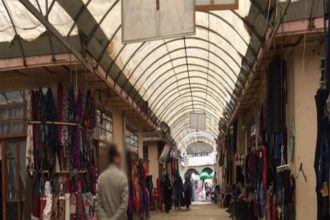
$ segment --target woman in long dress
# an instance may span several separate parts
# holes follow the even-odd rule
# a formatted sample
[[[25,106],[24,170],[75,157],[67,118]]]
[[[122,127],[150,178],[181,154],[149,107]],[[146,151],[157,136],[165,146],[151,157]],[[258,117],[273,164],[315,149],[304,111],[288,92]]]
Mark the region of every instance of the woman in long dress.
[[[163,188],[163,196],[164,200],[165,208],[166,213],[169,213],[170,210],[172,205],[172,185],[170,180],[168,174],[165,174],[163,185],[162,190]]]
[[[186,208],[189,209],[189,208],[191,204],[192,190],[192,185],[189,178],[186,177],[185,179],[184,188],[184,199]]]

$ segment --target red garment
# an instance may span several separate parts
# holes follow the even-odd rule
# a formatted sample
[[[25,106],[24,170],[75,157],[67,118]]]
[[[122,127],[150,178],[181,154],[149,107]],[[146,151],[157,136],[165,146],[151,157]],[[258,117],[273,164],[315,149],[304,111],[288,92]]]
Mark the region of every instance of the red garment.
[[[39,218],[40,216],[40,206],[41,208],[40,203],[40,197],[38,196],[33,196],[32,199],[32,213],[33,217]]]
[[[40,215],[40,220],[43,220],[43,213],[46,206],[46,201],[47,203],[46,199],[46,196],[41,196],[40,199],[40,212],[39,217]]]
[[[273,196],[272,207],[272,219],[275,220],[277,219],[277,213],[276,202],[276,198],[277,197]]]
[[[271,204],[271,200],[270,202],[271,196],[271,191],[269,190],[267,190],[266,201],[266,218],[267,220],[271,220],[271,215],[270,210],[271,212],[271,206],[270,208]]]
[[[157,186],[157,194],[159,195],[157,203],[158,203],[158,207],[161,211],[162,209],[162,198],[161,187],[160,178],[157,178],[156,182]]]
[[[254,215],[257,216],[258,216],[258,205],[256,201],[254,199],[253,202],[253,206],[254,210],[253,208],[254,212]]]
[[[83,205],[83,200],[82,193],[80,192],[77,193],[76,202],[76,219],[80,220],[81,219],[86,219],[86,217]]]
[[[76,220],[77,218],[76,219],[77,215],[77,197],[75,193],[71,193],[70,198],[70,220]]]

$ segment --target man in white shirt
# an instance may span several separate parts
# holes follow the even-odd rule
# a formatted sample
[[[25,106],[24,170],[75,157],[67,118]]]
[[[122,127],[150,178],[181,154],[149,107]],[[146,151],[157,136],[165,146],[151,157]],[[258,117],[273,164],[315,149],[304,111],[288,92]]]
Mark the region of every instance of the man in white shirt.
[[[121,170],[121,164],[122,156],[118,150],[116,145],[110,145],[109,150],[109,158],[110,164],[108,168],[103,172],[101,174],[98,179],[98,183],[96,201],[96,214],[98,220],[126,220],[126,216],[128,204],[128,182],[126,174]]]

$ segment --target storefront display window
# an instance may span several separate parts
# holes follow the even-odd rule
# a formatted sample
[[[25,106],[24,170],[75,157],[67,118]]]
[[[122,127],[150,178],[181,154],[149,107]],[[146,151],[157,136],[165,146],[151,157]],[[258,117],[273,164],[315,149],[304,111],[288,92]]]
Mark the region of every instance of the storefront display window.
[[[148,146],[144,145],[143,148],[143,159],[145,160],[149,160],[149,150]]]
[[[11,92],[9,93],[4,93],[0,94],[0,137],[3,137],[17,135],[21,135],[26,133],[25,120],[26,120],[25,107],[24,93],[22,92]]]
[[[4,151],[2,156],[5,158],[4,162],[5,174],[3,177],[5,181],[6,186],[5,193],[6,211],[6,215],[7,219],[21,219],[23,213],[24,199],[25,185],[26,187],[25,178],[26,174],[25,163],[25,145],[26,143],[24,139],[20,140],[10,140],[2,142]]]
[[[134,152],[138,152],[138,138],[137,131],[134,129],[127,126],[126,127],[126,136],[125,140],[126,148],[128,151]]]
[[[99,109],[97,111],[97,125],[95,130],[95,134],[96,138],[102,141],[104,141],[111,142],[113,139],[113,127],[112,114],[109,112],[105,112]]]
[[[1,162],[1,181],[5,184],[1,186],[2,190],[2,195],[3,213],[1,213],[1,217],[8,219],[22,219],[22,217],[24,206],[24,194],[26,186],[25,178],[26,176],[25,160],[26,130],[26,99],[25,92],[18,91],[14,92],[0,93],[0,130]]]

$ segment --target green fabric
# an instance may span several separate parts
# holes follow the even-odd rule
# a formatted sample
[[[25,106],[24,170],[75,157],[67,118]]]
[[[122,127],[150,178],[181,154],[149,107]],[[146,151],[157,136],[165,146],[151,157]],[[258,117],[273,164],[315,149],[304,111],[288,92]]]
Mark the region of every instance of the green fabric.
[[[160,182],[163,183],[165,182],[166,178],[165,170],[162,170],[161,173],[160,178]]]
[[[214,175],[212,177],[212,174],[208,174],[207,172],[202,172],[199,177],[200,177],[201,180],[210,179],[212,179]]]

